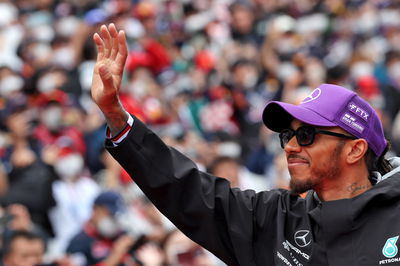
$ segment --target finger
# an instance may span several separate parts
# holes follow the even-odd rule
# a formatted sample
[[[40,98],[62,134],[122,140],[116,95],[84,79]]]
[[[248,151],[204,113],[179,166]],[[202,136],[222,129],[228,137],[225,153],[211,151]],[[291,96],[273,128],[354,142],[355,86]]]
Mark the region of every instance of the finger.
[[[104,45],[104,57],[108,58],[110,56],[112,43],[110,34],[108,28],[104,25],[102,25],[100,29],[100,34],[102,38]]]
[[[111,36],[112,42],[111,54],[110,55],[111,59],[115,59],[118,53],[119,46],[118,37],[118,33],[116,28],[114,24],[112,22],[109,27],[109,31]]]
[[[119,47],[117,57],[116,55],[116,60],[117,64],[121,66],[121,72],[123,72],[123,68],[125,64],[127,58],[128,52],[127,44],[126,39],[125,32],[123,31],[119,31],[118,36]]]
[[[96,33],[93,35],[93,39],[95,43],[97,50],[97,61],[101,60],[103,58],[104,54],[104,45],[103,41],[98,33]]]
[[[113,90],[114,88],[113,80],[111,72],[105,64],[103,64],[99,66],[99,73],[105,90],[108,91]]]

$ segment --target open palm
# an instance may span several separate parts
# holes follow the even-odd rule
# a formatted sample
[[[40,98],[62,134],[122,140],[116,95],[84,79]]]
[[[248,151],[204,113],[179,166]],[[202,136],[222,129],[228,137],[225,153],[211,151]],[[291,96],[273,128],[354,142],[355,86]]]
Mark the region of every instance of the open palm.
[[[101,26],[99,33],[94,34],[93,39],[96,45],[98,53],[93,76],[91,92],[93,101],[105,112],[115,109],[116,105],[119,106],[118,93],[121,83],[124,68],[128,52],[125,35],[123,31],[118,32],[114,24],[110,24],[107,28],[105,25]]]

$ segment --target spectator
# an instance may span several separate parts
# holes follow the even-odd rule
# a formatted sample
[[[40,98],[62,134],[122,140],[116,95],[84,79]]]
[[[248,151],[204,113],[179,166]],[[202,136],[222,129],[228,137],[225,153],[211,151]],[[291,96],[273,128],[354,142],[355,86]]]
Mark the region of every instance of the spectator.
[[[0,197],[3,206],[5,206],[16,203],[24,205],[28,210],[33,221],[44,229],[48,236],[53,236],[53,232],[52,227],[49,221],[48,212],[55,204],[53,196],[50,189],[56,177],[55,173],[41,160],[39,148],[36,141],[32,137],[32,121],[35,117],[29,111],[27,105],[18,106],[11,109],[11,113],[6,122],[9,131],[9,135],[13,141],[11,142],[2,158],[6,169],[7,181],[6,189]]]
[[[39,237],[33,233],[28,231],[15,231],[10,237],[4,244],[2,262],[2,266],[35,266],[39,265],[43,263],[43,259],[45,252],[45,244],[43,240]]]
[[[179,230],[175,230],[170,233],[165,240],[164,244],[164,248],[166,257],[166,265],[189,266],[210,266],[215,264],[208,252],[200,246],[191,240],[181,232]]]
[[[47,233],[38,225],[33,222],[29,213],[27,209],[24,205],[18,204],[11,204],[2,210],[2,216],[1,218],[2,222],[1,227],[2,225],[1,231],[3,238],[3,242],[7,242],[7,239],[15,232],[19,231],[23,231],[30,232],[35,234],[42,239],[47,242],[49,237]]]
[[[230,181],[232,188],[249,189],[253,189],[257,191],[261,191],[267,188],[266,180],[250,172],[244,167],[242,167],[238,160],[228,156],[220,156],[215,159],[208,168],[208,172],[216,176],[223,177]]]
[[[338,84],[364,95],[381,116],[386,134],[393,140],[391,155],[399,154],[400,117],[396,68],[398,64],[400,13],[397,1],[305,1],[221,0],[191,1],[130,0],[34,1],[1,1],[0,9],[0,156],[4,169],[3,179],[0,179],[0,193],[6,196],[11,182],[13,191],[21,196],[25,193],[10,178],[16,174],[11,161],[12,154],[33,153],[37,164],[43,164],[48,150],[56,147],[65,136],[72,139],[84,160],[84,167],[101,187],[111,187],[128,196],[133,185],[131,178],[117,163],[98,154],[103,153],[103,136],[106,126],[103,118],[89,97],[96,52],[91,37],[101,24],[113,22],[127,33],[129,48],[128,73],[121,83],[121,101],[126,109],[144,121],[173,146],[194,160],[200,169],[205,169],[217,156],[230,154],[221,154],[221,149],[228,151],[232,137],[238,142],[238,160],[245,163],[250,172],[261,175],[267,182],[269,187],[285,187],[287,183],[286,163],[275,145],[276,133],[265,139],[261,127],[261,109],[268,100],[281,100],[295,103],[321,83]],[[24,204],[37,226],[41,226],[32,207],[33,201]],[[51,200],[36,204],[44,210],[55,203]],[[141,214],[133,211],[126,223]],[[46,186],[44,194],[48,195],[50,186]],[[231,137],[220,138],[221,132]],[[20,152],[21,142],[26,152]],[[56,174],[50,172],[51,180]],[[69,201],[62,196],[62,202]]]
[[[93,202],[100,192],[100,187],[91,177],[86,174],[85,164],[83,156],[77,151],[70,147],[53,147],[55,151],[46,150],[48,153],[53,152],[57,153],[52,164],[56,173],[61,178],[53,183],[52,190],[56,205],[50,212],[50,218],[55,234],[49,253],[56,257],[62,256],[71,238],[77,234],[90,217]],[[49,164],[52,159],[48,159]],[[47,157],[52,156],[47,154]]]
[[[107,191],[102,193],[94,200],[92,213],[88,221],[77,235],[72,238],[68,245],[66,252],[73,255],[82,265],[117,265],[133,261],[133,257],[129,252],[135,241],[134,238],[124,233],[123,229],[117,222],[116,216],[121,209],[123,204],[121,196],[117,192]]]

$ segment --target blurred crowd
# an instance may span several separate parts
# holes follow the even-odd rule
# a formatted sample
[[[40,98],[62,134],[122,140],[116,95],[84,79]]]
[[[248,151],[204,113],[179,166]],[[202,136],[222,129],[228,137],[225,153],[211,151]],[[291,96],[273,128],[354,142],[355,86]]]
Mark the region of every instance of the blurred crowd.
[[[385,0],[278,0],[102,0],[0,0],[0,236],[1,264],[5,266],[56,265],[171,265],[190,266],[223,265],[220,261],[185,237],[151,204],[134,183],[135,177],[130,177],[103,148],[106,126],[103,116],[90,98],[90,87],[96,52],[92,37],[102,24],[114,23],[126,33],[129,49],[126,72],[120,92],[121,101],[127,110],[145,122],[167,143],[193,159],[199,168],[229,179],[233,187],[260,190],[287,187],[288,175],[285,158],[276,135],[261,125],[261,114],[267,101],[276,100],[297,103],[321,83],[335,83],[356,91],[376,108],[384,124],[385,134],[391,141],[390,155],[400,155],[400,2]]]

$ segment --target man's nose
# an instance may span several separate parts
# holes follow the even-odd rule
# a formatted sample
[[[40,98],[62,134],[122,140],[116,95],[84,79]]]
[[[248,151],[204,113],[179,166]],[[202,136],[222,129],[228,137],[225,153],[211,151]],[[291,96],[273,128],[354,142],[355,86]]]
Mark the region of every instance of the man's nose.
[[[293,136],[284,147],[284,151],[287,153],[300,152],[301,150],[301,146],[298,144],[296,136]]]

